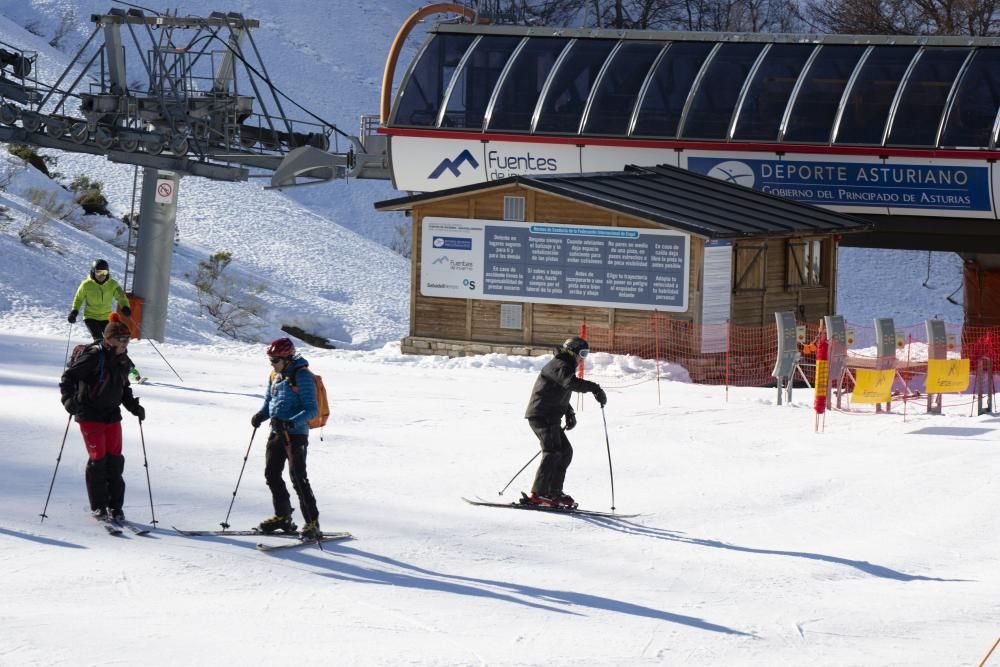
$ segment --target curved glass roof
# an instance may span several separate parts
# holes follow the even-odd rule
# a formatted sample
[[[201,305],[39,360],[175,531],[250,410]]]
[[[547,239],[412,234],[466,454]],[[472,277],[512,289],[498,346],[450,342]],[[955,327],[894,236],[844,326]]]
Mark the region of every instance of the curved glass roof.
[[[434,28],[400,84],[389,126],[467,131],[646,139],[930,148],[997,149],[1000,129],[1000,39],[678,33],[550,29],[442,24]]]

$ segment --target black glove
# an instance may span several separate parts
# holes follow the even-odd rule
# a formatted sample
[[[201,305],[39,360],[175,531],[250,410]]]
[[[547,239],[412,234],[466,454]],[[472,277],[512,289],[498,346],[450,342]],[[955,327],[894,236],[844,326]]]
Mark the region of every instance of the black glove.
[[[607,397],[605,392],[600,386],[595,384],[595,387],[592,392],[602,408],[606,405],[607,401]]]
[[[76,309],[72,309],[67,317],[67,321],[71,324],[75,322],[77,318],[78,312]]]
[[[250,422],[254,429],[261,427],[260,426],[263,422],[265,418],[261,413],[255,413],[251,418]]]
[[[129,306],[122,306],[120,309],[121,314],[122,314],[127,317],[131,317],[131,310]]]
[[[138,402],[137,398],[133,406],[127,406],[127,409],[141,421],[144,421],[145,417],[145,410]]]
[[[577,424],[577,420],[574,412],[567,412],[565,415],[565,430],[572,430]]]
[[[71,415],[75,415],[79,408],[77,402],[71,397],[63,400],[63,405],[67,412]]]

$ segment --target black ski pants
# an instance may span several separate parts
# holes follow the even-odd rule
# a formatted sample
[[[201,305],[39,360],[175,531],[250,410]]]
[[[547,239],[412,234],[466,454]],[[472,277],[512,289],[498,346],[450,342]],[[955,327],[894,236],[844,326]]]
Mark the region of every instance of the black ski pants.
[[[290,516],[292,512],[289,493],[282,477],[286,459],[291,456],[289,471],[293,487],[297,494],[302,515],[306,522],[318,520],[319,514],[315,498],[308,479],[306,465],[308,442],[308,435],[287,434],[281,429],[272,429],[267,442],[265,458],[265,478],[272,495],[274,509],[276,516]]]
[[[125,456],[108,454],[99,459],[88,461],[85,471],[86,484],[91,510],[95,510],[106,507],[110,510],[122,510],[126,486],[123,477]]]
[[[542,455],[532,488],[532,492],[538,495],[552,498],[556,497],[563,492],[563,486],[567,470],[573,458],[573,449],[561,426],[561,419],[549,420],[532,418],[528,420],[530,427],[539,439]]]
[[[100,342],[103,338],[104,331],[108,323],[108,320],[98,320],[85,318],[83,321],[90,334],[95,342]]]

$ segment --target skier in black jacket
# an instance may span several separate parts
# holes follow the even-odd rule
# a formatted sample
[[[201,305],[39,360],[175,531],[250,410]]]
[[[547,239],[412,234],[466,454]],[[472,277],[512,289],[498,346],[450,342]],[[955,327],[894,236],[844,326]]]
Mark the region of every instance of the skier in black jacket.
[[[574,499],[563,492],[564,479],[573,455],[573,450],[565,432],[575,427],[577,420],[570,403],[572,392],[591,392],[603,408],[607,401],[607,395],[597,383],[578,378],[576,374],[578,362],[589,354],[589,343],[580,337],[570,337],[557,350],[554,358],[544,366],[535,382],[525,415],[531,428],[539,439],[542,451],[542,456],[532,488],[531,496],[523,496],[522,502],[538,505],[557,507],[576,507]],[[565,428],[560,424],[565,417]]]
[[[124,465],[122,453],[121,405],[141,420],[145,419],[145,411],[132,393],[129,383],[129,372],[133,365],[126,352],[130,337],[129,327],[123,322],[113,319],[104,330],[102,340],[89,345],[78,353],[63,373],[59,384],[63,406],[79,423],[89,458],[85,474],[88,495],[92,512],[97,519],[124,519],[123,508],[125,484],[122,476]]]

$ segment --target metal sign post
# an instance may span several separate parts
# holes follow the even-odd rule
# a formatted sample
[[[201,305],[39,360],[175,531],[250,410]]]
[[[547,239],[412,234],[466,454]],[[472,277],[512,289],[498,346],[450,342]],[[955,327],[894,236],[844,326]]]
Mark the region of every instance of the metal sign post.
[[[798,347],[795,315],[792,311],[774,312],[777,328],[777,350],[776,363],[771,375],[776,378],[777,396],[777,405],[782,405],[782,389],[785,389],[785,400],[790,404],[792,399],[793,374],[800,355]]]
[[[947,335],[944,321],[935,319],[925,320],[928,344],[928,360],[942,360],[947,359]],[[942,395],[927,392],[927,414],[942,414]]]
[[[876,334],[876,355],[875,370],[895,370],[897,366],[897,359],[896,355],[897,341],[893,318],[875,318],[874,322]],[[891,393],[890,398],[885,405],[885,412],[891,412]],[[881,404],[876,403],[876,413],[883,412]]]
[[[841,409],[841,398],[843,391],[843,378],[846,368],[847,344],[847,335],[845,321],[842,315],[824,316],[824,323],[828,339],[829,353],[829,386],[836,389],[836,408]]]

